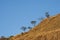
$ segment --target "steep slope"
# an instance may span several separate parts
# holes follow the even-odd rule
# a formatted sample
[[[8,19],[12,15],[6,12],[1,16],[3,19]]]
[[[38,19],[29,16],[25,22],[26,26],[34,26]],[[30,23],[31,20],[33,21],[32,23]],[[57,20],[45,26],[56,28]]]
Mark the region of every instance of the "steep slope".
[[[25,34],[20,34],[10,39],[15,40],[60,40],[60,14],[58,14],[58,15],[50,17],[51,18],[47,18],[45,19],[35,27],[28,32],[24,33]]]

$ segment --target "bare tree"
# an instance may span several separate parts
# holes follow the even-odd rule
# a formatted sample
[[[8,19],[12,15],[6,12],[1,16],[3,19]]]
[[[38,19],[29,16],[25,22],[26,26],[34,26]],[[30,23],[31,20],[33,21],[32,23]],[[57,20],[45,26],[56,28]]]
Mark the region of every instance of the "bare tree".
[[[36,25],[36,21],[31,21],[31,23],[34,27]]]

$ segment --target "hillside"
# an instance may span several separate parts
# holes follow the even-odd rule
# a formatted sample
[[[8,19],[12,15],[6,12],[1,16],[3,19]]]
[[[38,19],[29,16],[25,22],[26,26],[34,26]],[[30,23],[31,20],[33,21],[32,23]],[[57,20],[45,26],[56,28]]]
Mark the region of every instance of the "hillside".
[[[28,32],[27,32],[23,34],[19,34],[11,38],[11,40],[60,40],[60,14],[57,15],[49,17],[51,18],[46,18],[43,20],[36,26]]]

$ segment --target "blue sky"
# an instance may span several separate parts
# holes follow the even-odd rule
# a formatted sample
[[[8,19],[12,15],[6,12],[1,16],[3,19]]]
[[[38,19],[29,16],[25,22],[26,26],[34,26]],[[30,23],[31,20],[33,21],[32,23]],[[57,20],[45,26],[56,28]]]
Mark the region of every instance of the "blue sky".
[[[0,0],[0,36],[7,36],[14,35],[18,34],[22,32],[20,28],[23,26],[29,27],[27,26],[33,26],[29,23],[31,22],[29,21],[36,20],[37,22],[38,18],[43,17],[45,17],[45,12],[49,11],[50,16],[51,15],[55,15],[59,13],[60,13],[60,0]]]

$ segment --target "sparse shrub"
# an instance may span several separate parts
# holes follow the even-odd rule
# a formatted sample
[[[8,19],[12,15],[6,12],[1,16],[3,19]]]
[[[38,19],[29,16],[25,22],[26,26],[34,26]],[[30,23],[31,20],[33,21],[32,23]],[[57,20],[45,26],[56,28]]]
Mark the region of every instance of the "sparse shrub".
[[[7,40],[9,39],[3,36],[1,36],[0,40]]]
[[[10,38],[11,38],[15,36],[10,36]]]
[[[14,37],[14,36],[10,36],[8,40],[12,40],[12,37]]]
[[[37,19],[40,21],[44,19],[43,17],[42,17]]]
[[[28,27],[28,29],[32,29],[32,27]]]
[[[50,16],[48,12],[46,12],[45,15],[48,19]]]
[[[36,21],[31,21],[31,23],[34,27],[36,25]]]
[[[24,26],[22,26],[21,29],[25,32],[27,28]]]
[[[21,34],[23,35],[25,33],[22,32]]]

